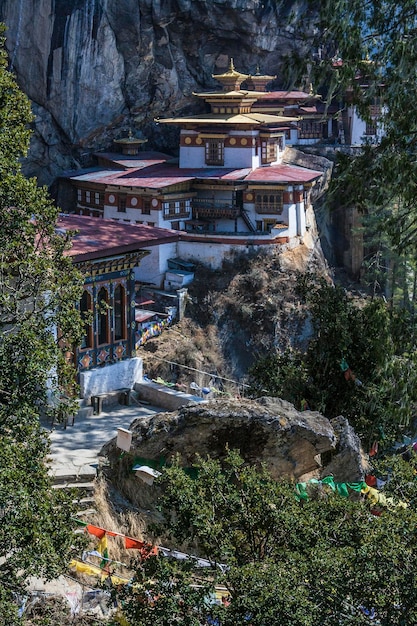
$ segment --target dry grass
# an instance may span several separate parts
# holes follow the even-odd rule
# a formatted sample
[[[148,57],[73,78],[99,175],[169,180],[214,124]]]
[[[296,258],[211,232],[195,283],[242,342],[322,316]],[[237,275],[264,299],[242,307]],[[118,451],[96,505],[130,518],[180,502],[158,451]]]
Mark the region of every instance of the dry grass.
[[[147,536],[146,530],[148,521],[145,515],[139,511],[128,508],[128,502],[124,501],[122,505],[117,506],[117,496],[109,493],[109,488],[105,479],[101,477],[96,483],[94,492],[95,506],[96,512],[91,514],[88,519],[88,523],[92,524],[104,529],[122,534],[139,540],[152,541],[152,538]],[[131,562],[137,555],[136,550],[126,550],[123,537],[108,537],[108,545],[109,557],[115,561],[126,564],[127,568],[117,565],[117,573],[123,576],[130,577],[132,573]],[[96,549],[98,541],[95,537],[89,535],[91,540],[88,550],[92,550]]]

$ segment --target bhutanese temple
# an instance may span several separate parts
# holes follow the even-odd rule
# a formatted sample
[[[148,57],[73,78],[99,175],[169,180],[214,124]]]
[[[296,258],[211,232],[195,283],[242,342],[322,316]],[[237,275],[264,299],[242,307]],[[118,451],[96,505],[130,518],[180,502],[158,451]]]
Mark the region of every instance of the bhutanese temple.
[[[232,60],[227,72],[212,75],[222,86],[218,91],[193,94],[201,103],[201,113],[155,120],[160,125],[179,127],[179,158],[175,159],[163,153],[143,150],[143,141],[131,136],[114,141],[114,151],[98,154],[98,167],[66,176],[75,194],[72,210],[79,214],[112,219],[124,222],[172,229],[180,232],[179,255],[183,258],[195,258],[213,265],[214,259],[225,254],[235,246],[278,244],[301,241],[307,230],[306,210],[310,205],[311,190],[323,172],[284,163],[283,156],[287,146],[299,143],[314,143],[331,134],[332,120],[323,118],[318,96],[301,91],[266,91],[266,86],[276,78],[256,72],[253,76],[237,72]]]

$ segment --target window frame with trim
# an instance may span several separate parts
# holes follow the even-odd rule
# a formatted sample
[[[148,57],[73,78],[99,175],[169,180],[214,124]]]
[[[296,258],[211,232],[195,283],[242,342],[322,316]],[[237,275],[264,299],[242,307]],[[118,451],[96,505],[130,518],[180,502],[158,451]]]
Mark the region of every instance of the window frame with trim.
[[[224,165],[224,151],[225,145],[224,139],[216,138],[207,138],[205,141],[205,163],[208,165]]]
[[[265,214],[280,215],[283,213],[284,203],[284,195],[282,190],[276,191],[255,191],[255,212],[259,214]]]

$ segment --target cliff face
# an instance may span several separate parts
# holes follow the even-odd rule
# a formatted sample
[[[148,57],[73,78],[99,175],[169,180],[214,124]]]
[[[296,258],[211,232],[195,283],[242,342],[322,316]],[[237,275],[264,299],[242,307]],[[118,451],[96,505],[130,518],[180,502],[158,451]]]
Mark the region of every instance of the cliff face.
[[[159,128],[153,121],[156,116],[177,113],[197,104],[192,92],[216,88],[211,73],[226,71],[230,57],[234,57],[236,68],[243,72],[254,72],[259,63],[262,72],[278,76],[278,85],[283,56],[293,44],[293,36],[285,29],[286,15],[295,8],[296,1],[251,0],[0,0],[0,20],[7,24],[7,45],[12,70],[16,73],[19,84],[32,101],[35,115],[34,136],[30,157],[25,165],[26,173],[37,175],[41,183],[49,183],[58,172],[82,162],[90,151],[110,147],[112,137],[118,137],[129,128],[144,131],[153,145],[163,149],[173,149],[176,141],[175,131],[164,131],[164,138]]]

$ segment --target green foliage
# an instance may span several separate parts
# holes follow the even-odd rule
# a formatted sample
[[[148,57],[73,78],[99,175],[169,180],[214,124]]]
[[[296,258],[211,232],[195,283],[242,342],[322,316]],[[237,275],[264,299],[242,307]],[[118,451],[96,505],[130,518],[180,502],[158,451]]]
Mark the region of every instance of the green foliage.
[[[212,588],[209,583],[193,578],[195,570],[191,562],[172,563],[156,558],[149,558],[136,572],[133,587],[125,587],[113,591],[113,595],[123,608],[123,613],[129,624],[137,626],[169,626],[179,624],[186,626],[200,626],[202,618],[210,614],[210,595]]]
[[[259,397],[263,395],[271,395],[286,399],[297,407],[301,408],[305,399],[306,391],[308,383],[308,373],[303,355],[295,351],[287,351],[280,354],[271,354],[259,360],[250,370],[251,383],[250,394]]]
[[[81,329],[74,305],[80,294],[80,281],[65,253],[69,246],[69,236],[63,236],[55,231],[58,208],[54,207],[45,189],[38,188],[34,179],[27,180],[21,173],[20,159],[28,150],[30,133],[27,127],[32,118],[29,101],[17,87],[14,77],[7,71],[3,37],[0,52],[0,340],[0,586],[0,614],[8,615],[7,624],[14,624],[13,594],[24,595],[26,578],[30,575],[52,578],[65,568],[71,546],[74,541],[70,518],[72,507],[69,499],[52,490],[46,459],[49,449],[48,438],[40,426],[40,417],[48,411],[47,383],[52,384],[52,391],[68,390],[75,374],[65,364],[63,349],[79,339]]]
[[[253,394],[279,396],[293,403],[300,410],[305,400],[310,409],[321,411],[330,418],[341,414],[349,419],[367,444],[380,437],[382,428],[388,442],[396,437],[399,431],[410,426],[417,406],[417,358],[414,346],[415,322],[413,312],[402,309],[394,309],[381,298],[364,299],[354,298],[339,286],[332,286],[309,275],[300,277],[299,288],[300,295],[307,304],[313,329],[313,336],[304,355],[291,352],[272,354],[261,360],[250,370]],[[343,359],[351,369],[347,374],[342,369]]]
[[[416,577],[414,563],[417,535],[416,526],[417,516],[414,502],[406,509],[385,510],[380,519],[370,515],[367,504],[358,495],[354,501],[319,489],[315,498],[301,504],[296,501],[291,483],[273,481],[264,468],[246,466],[236,451],[229,453],[223,465],[212,459],[198,459],[198,478],[190,479],[177,464],[164,470],[161,482],[164,489],[160,505],[166,519],[162,529],[174,543],[192,546],[192,551],[213,562],[212,571],[197,570],[188,564],[188,573],[176,563],[157,556],[137,569],[139,588],[125,588],[121,594],[123,610],[130,624],[162,624],[177,623],[177,615],[181,613],[180,623],[201,624],[210,616],[223,626],[249,623],[254,626],[300,626],[320,624],[324,626],[357,626],[370,623],[363,610],[374,610],[380,626],[416,625],[415,591]],[[197,578],[207,601],[209,597],[206,586],[224,585],[228,591],[230,603],[208,609],[201,597],[176,591],[180,585],[196,584]],[[409,483],[411,469],[403,463],[391,467],[396,476],[393,493],[398,496],[402,482]],[[161,597],[151,606],[147,600],[146,589]],[[215,564],[220,562],[228,566],[222,572]],[[170,611],[175,619],[169,623]]]

